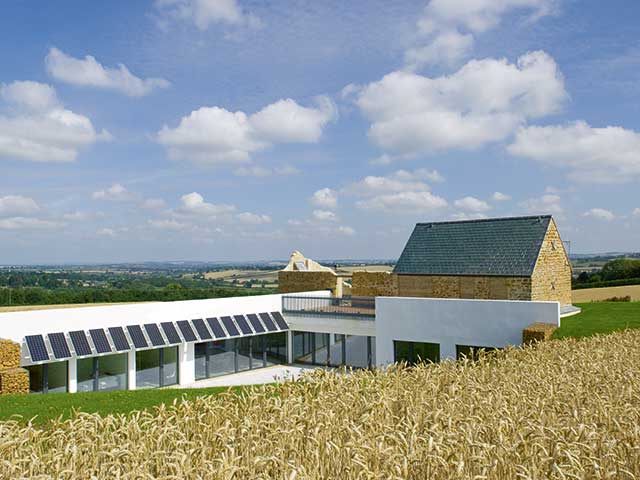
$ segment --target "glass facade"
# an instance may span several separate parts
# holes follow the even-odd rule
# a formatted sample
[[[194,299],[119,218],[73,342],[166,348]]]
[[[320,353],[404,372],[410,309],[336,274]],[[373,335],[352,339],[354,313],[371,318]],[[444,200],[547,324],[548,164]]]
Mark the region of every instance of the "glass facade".
[[[156,349],[136,351],[136,388],[142,389],[147,388],[155,388],[178,384],[178,346]]]
[[[127,353],[122,354],[108,355],[100,357],[95,357],[80,359],[77,360],[77,378],[78,392],[101,391],[126,390],[128,385],[128,362]]]
[[[202,343],[195,344],[195,375],[197,380],[264,367],[275,364],[286,363],[287,357],[287,336],[286,332]]]
[[[293,352],[294,362],[311,365],[346,366],[356,368],[368,368],[375,364],[374,338],[365,336],[334,334],[299,332],[293,332]]]
[[[433,343],[416,342],[398,341],[394,341],[394,362],[406,362],[411,365],[423,362],[439,362],[440,358],[440,345]]]
[[[33,365],[25,368],[29,371],[30,383],[30,393],[47,393],[68,392],[68,362],[64,361],[62,362],[56,362],[38,365]]]

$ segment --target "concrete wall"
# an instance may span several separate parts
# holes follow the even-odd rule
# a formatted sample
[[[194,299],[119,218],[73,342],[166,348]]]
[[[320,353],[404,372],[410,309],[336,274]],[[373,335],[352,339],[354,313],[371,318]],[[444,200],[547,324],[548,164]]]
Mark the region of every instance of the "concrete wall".
[[[278,291],[281,293],[290,293],[307,292],[323,290],[330,290],[334,296],[340,297],[343,295],[342,288],[342,279],[331,271],[280,271],[278,274],[278,280],[279,284]]]
[[[532,300],[558,301],[562,305],[571,305],[572,301],[571,284],[572,268],[562,241],[554,221],[552,220],[546,233],[532,277]]]
[[[528,325],[538,322],[560,326],[560,310],[558,302],[535,302],[484,300],[463,300],[381,297],[376,299],[376,361],[379,367],[394,361],[394,340],[436,343],[440,344],[440,359],[456,359],[456,345],[467,345],[485,347],[504,347],[510,345],[519,345],[522,340],[522,332]]]
[[[291,330],[320,333],[328,333],[367,336],[372,336],[376,335],[376,322],[372,319],[365,319],[354,317],[347,317],[343,315],[337,316],[333,316],[325,314],[313,315],[315,314],[287,313],[286,318]]]

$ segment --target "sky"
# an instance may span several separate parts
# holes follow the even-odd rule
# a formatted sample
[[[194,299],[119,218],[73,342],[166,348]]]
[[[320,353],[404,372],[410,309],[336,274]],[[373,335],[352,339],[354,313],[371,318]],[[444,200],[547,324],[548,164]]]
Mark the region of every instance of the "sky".
[[[0,264],[156,261],[249,261],[287,258],[294,248],[313,258],[397,258],[415,223],[519,215],[553,214],[571,253],[640,251],[640,2],[625,0],[523,0],[339,1],[177,0],[88,2],[79,0],[48,2],[8,0],[1,5],[0,32]]]

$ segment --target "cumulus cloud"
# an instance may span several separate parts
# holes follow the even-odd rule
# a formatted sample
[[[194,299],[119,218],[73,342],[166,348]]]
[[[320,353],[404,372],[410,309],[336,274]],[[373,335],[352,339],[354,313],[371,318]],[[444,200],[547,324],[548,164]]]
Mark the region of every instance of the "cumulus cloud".
[[[170,87],[170,83],[162,78],[150,78],[142,79],[132,74],[125,65],[120,64],[115,68],[105,67],[89,54],[83,59],[73,57],[56,48],[51,48],[45,59],[45,63],[48,73],[54,78],[59,81],[77,86],[91,87],[114,90],[132,97],[141,97],[149,94],[156,90]]]
[[[328,97],[317,97],[315,107],[304,107],[290,99],[280,100],[251,115],[241,111],[232,112],[220,107],[203,107],[182,118],[177,127],[171,128],[166,125],[157,133],[157,141],[167,148],[170,158],[181,160],[188,160],[199,164],[210,165],[248,163],[252,154],[279,143],[314,143],[319,141],[322,131],[326,124],[334,119],[336,115],[335,106]]]
[[[356,202],[356,206],[361,209],[366,210],[379,211],[389,213],[430,213],[448,206],[446,200],[427,191],[409,191],[375,196],[369,199],[361,200]]]
[[[471,196],[466,196],[466,197],[459,199],[454,202],[454,206],[460,209],[472,212],[484,212],[490,210],[491,206],[486,202]]]
[[[511,154],[527,158],[549,166],[567,169],[569,178],[575,181],[586,183],[620,183],[640,178],[640,133],[620,127],[609,126],[602,128],[595,128],[582,121],[566,125],[541,127],[533,126],[519,129],[513,142],[507,149]]]
[[[152,219],[147,221],[151,227],[162,230],[182,231],[188,228],[189,226],[174,219],[162,219],[156,220],[157,219]]]
[[[505,15],[512,12],[524,12],[528,14],[530,20],[535,20],[554,12],[557,0],[476,0],[472,2],[465,0],[431,0],[425,8],[423,14],[418,22],[418,45],[411,48],[405,53],[405,60],[409,68],[420,68],[426,65],[441,64],[451,64],[468,55],[472,50],[476,35],[487,31],[497,26]]]
[[[561,204],[561,197],[554,194],[546,194],[540,197],[531,198],[524,201],[520,205],[527,213],[536,214],[552,214],[561,215],[565,212]]]
[[[142,203],[141,206],[146,209],[153,210],[164,208],[166,206],[166,202],[163,199],[159,198],[147,198],[149,199],[145,199]]]
[[[512,196],[497,191],[493,193],[492,198],[495,201],[499,201],[499,202],[511,200]]]
[[[92,194],[92,198],[98,200],[121,201],[128,201],[134,199],[135,195],[126,189],[125,187],[118,183],[116,183],[106,189],[93,192]]]
[[[528,120],[545,116],[560,111],[567,97],[562,76],[553,58],[540,50],[522,55],[514,65],[503,59],[472,60],[452,75],[432,78],[404,71],[395,71],[362,88],[356,96],[355,102],[371,124],[368,134],[371,141],[386,151],[401,155],[429,154],[439,150],[453,149],[472,150],[487,144],[504,140]]]
[[[245,166],[237,168],[233,172],[234,175],[242,177],[257,177],[280,176],[288,176],[297,175],[302,172],[296,167],[286,165],[281,167],[270,168],[257,165],[252,165],[250,166]]]
[[[237,26],[259,27],[261,23],[258,17],[250,13],[244,12],[236,0],[156,0],[155,5],[163,14],[170,18],[193,23],[199,30],[203,31],[208,29],[212,25],[219,23]]]
[[[393,175],[393,177],[399,180],[408,181],[422,180],[429,181],[433,183],[440,183],[445,181],[444,177],[436,170],[429,170],[425,168],[420,168],[413,171],[401,170],[396,171]]]
[[[356,232],[352,227],[348,226],[340,226],[337,228],[337,232],[344,235],[349,236],[353,236],[357,233]]]
[[[40,210],[40,206],[32,198],[16,195],[7,195],[9,196],[0,197],[0,216],[28,216],[38,212]]]
[[[107,140],[111,138],[108,132],[97,133],[94,128],[90,119],[64,108],[57,98],[54,89],[48,85],[29,81],[17,81],[7,85],[0,85],[0,112],[6,109],[6,114],[0,113],[0,158],[40,162],[61,163],[74,161],[81,150],[101,140]],[[3,102],[8,108],[3,109]]]
[[[450,216],[451,220],[458,221],[476,220],[481,219],[488,218],[486,214],[482,213],[457,212]]]
[[[237,214],[236,217],[240,222],[244,224],[255,225],[268,224],[272,222],[272,218],[270,216],[262,214],[257,214],[249,212],[242,212],[244,213]]]
[[[633,216],[637,216],[640,217],[640,208],[635,208],[632,213]]]
[[[336,209],[338,201],[338,197],[337,192],[329,188],[324,188],[315,192],[311,198],[311,202],[314,206],[323,208],[332,209]]]
[[[313,218],[319,221],[337,221],[337,217],[335,213],[331,211],[327,210],[314,210],[313,213]]]
[[[226,204],[214,204],[204,201],[204,198],[197,191],[181,196],[181,206],[178,208],[178,212],[183,214],[200,216],[211,217],[227,214],[235,212],[236,208],[235,206]]]
[[[612,212],[608,210],[601,208],[592,208],[583,214],[582,216],[595,218],[595,219],[609,222],[616,219],[616,215]]]

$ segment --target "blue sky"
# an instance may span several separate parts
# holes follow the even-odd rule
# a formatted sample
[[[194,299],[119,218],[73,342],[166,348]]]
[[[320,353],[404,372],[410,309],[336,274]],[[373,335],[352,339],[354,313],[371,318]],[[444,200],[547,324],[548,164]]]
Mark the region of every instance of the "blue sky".
[[[4,2],[0,24],[0,263],[77,262],[164,260],[248,260],[286,258],[294,248],[316,258],[396,258],[415,222],[527,214],[553,213],[573,253],[639,250],[640,226],[640,3],[628,1],[526,0],[339,1],[162,0],[94,2]]]

